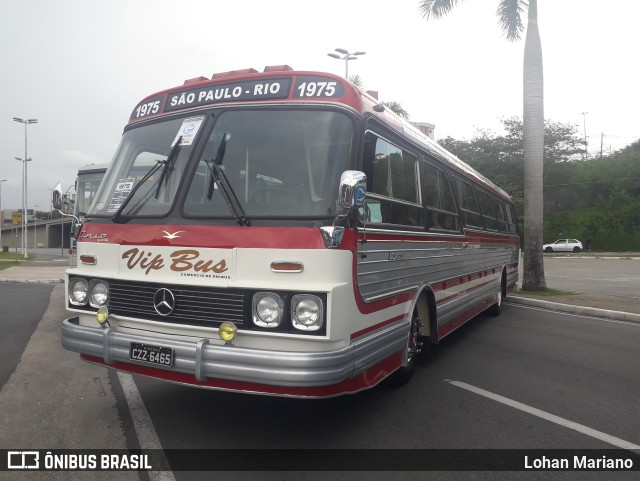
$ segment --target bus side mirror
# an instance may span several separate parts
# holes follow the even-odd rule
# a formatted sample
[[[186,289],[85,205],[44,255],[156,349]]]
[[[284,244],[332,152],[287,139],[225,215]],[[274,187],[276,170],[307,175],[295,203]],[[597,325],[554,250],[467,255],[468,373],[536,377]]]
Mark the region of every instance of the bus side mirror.
[[[344,208],[347,209],[354,207],[358,208],[365,206],[366,189],[367,177],[362,171],[344,171],[341,176],[339,188],[339,205]]]
[[[53,207],[57,210],[61,210],[63,206],[62,188],[62,184],[60,182],[53,188],[52,193],[52,203]]]

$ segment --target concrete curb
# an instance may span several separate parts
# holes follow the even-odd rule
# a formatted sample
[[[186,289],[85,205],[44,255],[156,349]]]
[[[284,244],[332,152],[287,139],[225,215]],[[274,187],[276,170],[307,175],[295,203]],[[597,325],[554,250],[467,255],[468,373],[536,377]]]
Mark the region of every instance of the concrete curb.
[[[9,283],[7,282],[16,283],[24,283],[45,284],[60,283],[64,283],[64,279],[60,278],[54,279],[27,279],[5,278],[0,278],[0,283]]]
[[[581,315],[629,322],[640,323],[640,314],[630,313],[575,305],[556,303],[544,300],[528,298],[516,296],[508,296],[505,302],[512,302],[510,303],[525,305]]]

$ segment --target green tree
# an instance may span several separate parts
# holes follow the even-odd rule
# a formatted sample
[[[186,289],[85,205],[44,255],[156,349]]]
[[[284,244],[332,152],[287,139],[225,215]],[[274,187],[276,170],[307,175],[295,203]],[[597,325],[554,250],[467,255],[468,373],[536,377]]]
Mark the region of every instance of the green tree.
[[[385,106],[397,115],[407,120],[410,118],[409,114],[399,102],[395,101],[384,102]],[[360,76],[354,73],[349,79],[350,82],[362,90],[365,90],[364,82]]]
[[[523,71],[523,115],[524,137],[524,200],[524,261],[523,290],[541,290],[546,288],[543,259],[543,161],[544,139],[543,88],[543,75],[542,52],[537,21],[537,0],[499,0],[497,14],[500,26],[509,42],[519,40],[524,29],[522,16],[528,9],[528,21],[524,52]],[[462,0],[420,0],[420,10],[428,20],[431,16],[438,18],[446,14]]]
[[[499,134],[486,129],[478,129],[470,140],[459,140],[449,137],[439,140],[440,145],[456,155],[507,191],[514,200],[519,218],[523,218],[524,206],[524,135],[522,118],[516,116],[501,119],[504,132]],[[578,131],[578,126],[549,120],[545,120],[544,148],[545,182],[545,213],[551,208],[559,210],[582,205],[586,197],[580,189],[570,183],[576,169],[573,168],[580,154],[584,149],[584,142]],[[553,186],[547,191],[547,182]]]
[[[403,118],[408,120],[409,118],[409,114],[399,102],[395,101],[388,101],[383,104],[397,115]]]

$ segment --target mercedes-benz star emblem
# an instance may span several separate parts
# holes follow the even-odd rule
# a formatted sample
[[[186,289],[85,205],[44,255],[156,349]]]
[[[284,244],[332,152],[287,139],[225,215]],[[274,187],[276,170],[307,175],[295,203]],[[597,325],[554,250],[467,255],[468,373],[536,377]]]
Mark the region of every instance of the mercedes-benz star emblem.
[[[174,294],[169,290],[165,288],[162,288],[157,290],[154,296],[153,303],[155,309],[157,313],[163,316],[167,316],[173,312],[176,303]]]

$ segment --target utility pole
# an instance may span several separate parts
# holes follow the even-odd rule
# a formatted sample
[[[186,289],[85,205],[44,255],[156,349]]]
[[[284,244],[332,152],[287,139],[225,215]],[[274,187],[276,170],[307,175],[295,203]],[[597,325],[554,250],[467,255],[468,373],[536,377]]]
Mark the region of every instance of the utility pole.
[[[582,112],[581,114],[583,117],[584,138],[585,140],[585,160],[588,160],[588,144],[586,128],[586,116],[589,112]]]
[[[600,159],[602,159],[603,155],[603,147],[604,133],[601,133],[601,144],[600,155]]]

